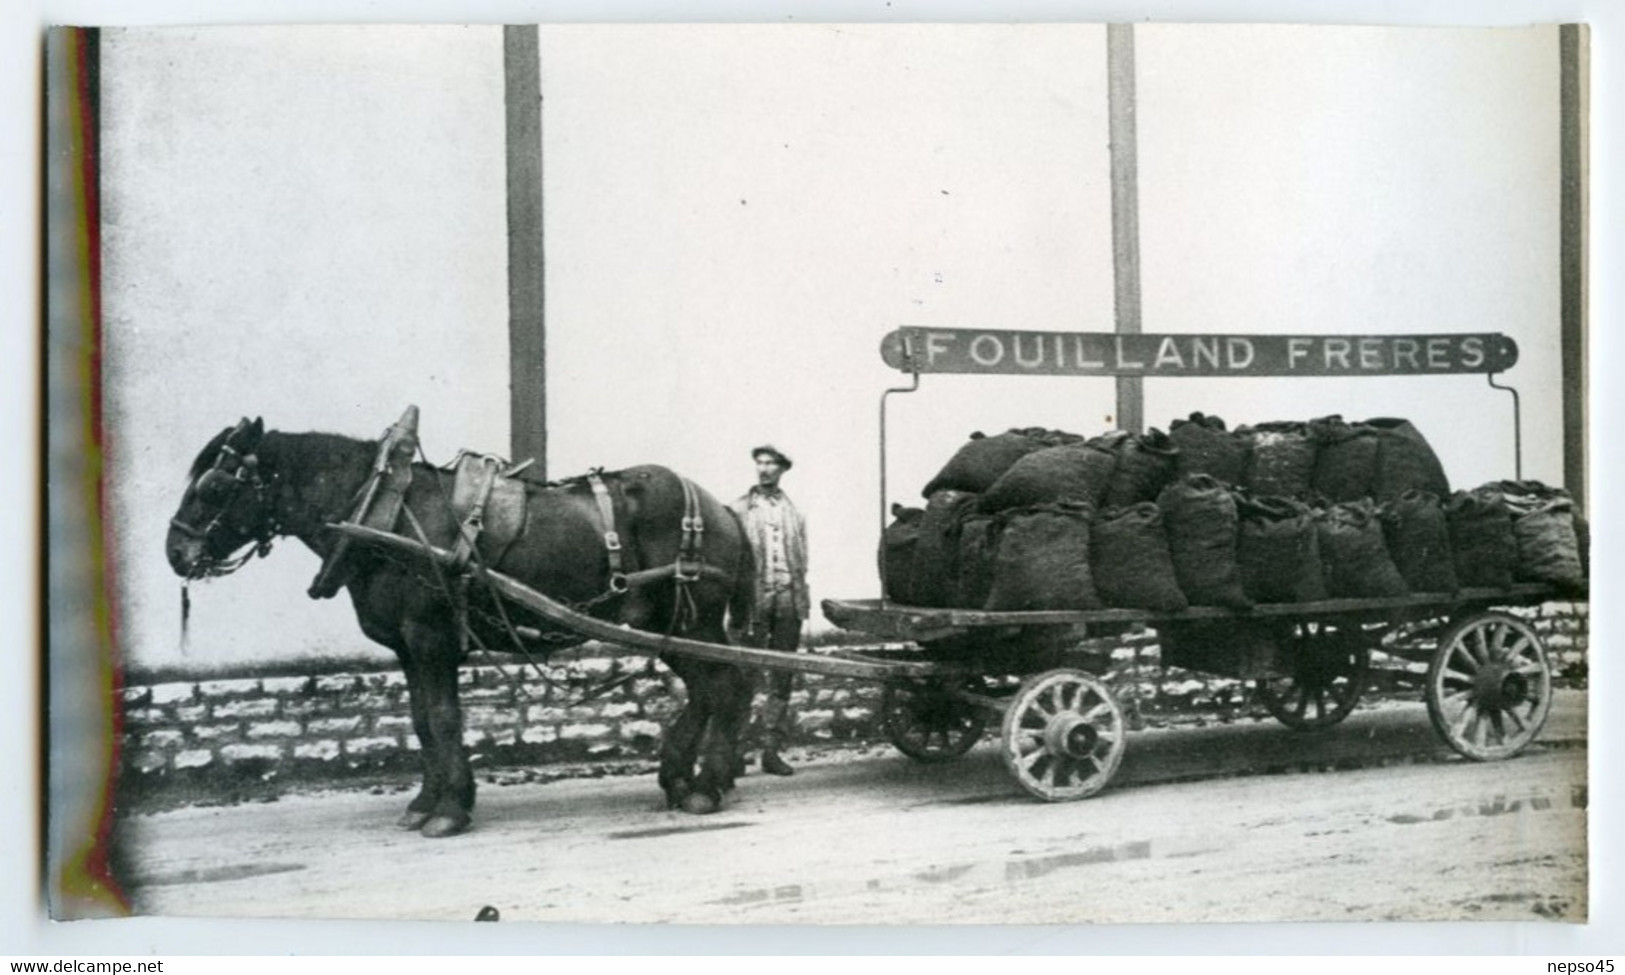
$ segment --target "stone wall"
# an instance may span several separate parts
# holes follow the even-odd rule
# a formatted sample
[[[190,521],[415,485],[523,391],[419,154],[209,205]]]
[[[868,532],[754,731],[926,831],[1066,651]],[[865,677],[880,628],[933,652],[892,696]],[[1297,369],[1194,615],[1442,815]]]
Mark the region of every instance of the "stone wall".
[[[289,781],[327,781],[415,772],[418,743],[412,729],[404,677],[396,670],[336,675],[255,677],[166,682],[125,687],[121,795],[132,799],[179,788],[191,793],[231,792]],[[466,743],[476,768],[489,769],[572,764],[648,763],[656,757],[661,729],[680,704],[681,684],[665,668],[644,657],[584,649],[557,655],[543,674],[519,664],[467,666],[461,676]],[[1101,666],[1135,726],[1263,716],[1250,683],[1163,666],[1155,632],[1140,630],[1100,641]],[[876,717],[882,688],[874,682],[810,675],[799,677],[793,699],[799,744],[883,741]],[[1585,686],[1588,612],[1585,604],[1553,603],[1519,612],[1531,619],[1547,644],[1555,674],[1567,686]],[[1393,669],[1376,673],[1370,695],[1420,697]],[[1421,665],[1398,668],[1419,676]]]

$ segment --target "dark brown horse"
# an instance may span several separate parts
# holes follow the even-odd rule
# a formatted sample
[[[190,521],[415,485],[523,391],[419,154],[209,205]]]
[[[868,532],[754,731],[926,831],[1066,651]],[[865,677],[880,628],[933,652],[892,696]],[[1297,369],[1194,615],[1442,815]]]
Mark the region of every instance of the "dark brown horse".
[[[725,644],[725,614],[748,615],[753,568],[748,543],[731,511],[663,466],[643,466],[602,475],[598,493],[585,479],[525,487],[528,514],[519,537],[497,553],[480,537],[466,598],[433,566],[356,544],[344,553],[336,581],[348,591],[364,635],[397,653],[407,682],[412,722],[422,746],[423,785],[399,822],[428,836],[449,836],[468,827],[475,789],[463,743],[457,675],[466,650],[463,625],[484,646],[506,650],[524,632],[538,657],[568,637],[516,608],[496,605],[477,582],[479,563],[595,616],[646,630]],[[348,518],[371,486],[380,443],[321,433],[266,432],[262,420],[245,420],[215,436],[197,457],[167,538],[166,552],[174,572],[189,579],[228,573],[279,536],[295,536],[327,561],[339,539],[327,526]],[[749,709],[752,679],[748,670],[669,655],[663,660],[686,685],[688,701],[664,735],[659,781],[671,805],[692,812],[714,812],[732,784],[738,737]],[[400,533],[452,550],[461,530],[450,504],[452,474],[416,462],[404,487]],[[677,564],[691,512],[704,519],[698,556],[707,570],[682,586],[657,568]],[[652,580],[629,588],[613,584],[602,502],[610,498],[624,573]]]

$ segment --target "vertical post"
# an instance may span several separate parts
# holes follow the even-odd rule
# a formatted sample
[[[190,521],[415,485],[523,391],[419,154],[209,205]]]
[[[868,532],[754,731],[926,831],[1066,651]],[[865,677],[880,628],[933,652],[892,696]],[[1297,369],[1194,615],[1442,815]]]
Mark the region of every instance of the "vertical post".
[[[1587,344],[1586,327],[1587,228],[1586,223],[1586,114],[1588,81],[1583,40],[1587,30],[1583,25],[1567,24],[1559,27],[1560,61],[1560,287],[1561,377],[1563,410],[1564,482],[1580,510],[1586,509]]]
[[[513,461],[534,460],[534,470],[545,479],[547,467],[546,447],[545,270],[543,228],[540,59],[536,25],[503,27],[506,133],[510,372],[510,442]]]
[[[1142,331],[1138,218],[1135,71],[1133,28],[1131,24],[1108,24],[1107,29],[1107,54],[1114,280],[1115,331],[1135,335]],[[1117,428],[1138,433],[1144,430],[1143,380],[1136,376],[1120,376],[1116,378]]]

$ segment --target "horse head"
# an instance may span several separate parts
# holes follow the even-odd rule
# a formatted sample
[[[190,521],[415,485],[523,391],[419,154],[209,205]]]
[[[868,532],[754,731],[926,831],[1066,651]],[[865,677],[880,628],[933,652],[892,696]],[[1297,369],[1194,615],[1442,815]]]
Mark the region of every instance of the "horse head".
[[[266,553],[277,530],[274,506],[257,454],[265,432],[262,419],[243,419],[235,426],[224,429],[205,446],[192,465],[186,490],[170,524],[165,551],[175,574],[188,578],[224,575],[238,568],[254,555]],[[255,547],[239,557],[238,553],[251,544]]]

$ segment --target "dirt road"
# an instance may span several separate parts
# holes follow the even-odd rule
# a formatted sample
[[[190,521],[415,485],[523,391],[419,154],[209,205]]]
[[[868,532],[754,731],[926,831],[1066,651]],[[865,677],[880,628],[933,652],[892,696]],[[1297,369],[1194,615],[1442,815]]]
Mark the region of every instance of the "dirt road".
[[[725,923],[1103,922],[1409,919],[1582,920],[1586,913],[1586,750],[1576,741],[1538,746],[1511,762],[1480,764],[1395,753],[1389,765],[1187,781],[1180,769],[1223,769],[1226,754],[1289,747],[1294,739],[1272,732],[1218,734],[1212,731],[1136,735],[1118,785],[1087,801],[1044,805],[1016,790],[988,742],[951,767],[923,767],[884,749],[814,760],[790,780],[748,775],[728,809],[705,819],[664,810],[651,775],[504,786],[482,784],[475,830],[450,840],[430,841],[392,826],[410,793],[291,795],[273,803],[175,810],[132,820],[133,899],[141,912],[188,916],[472,919],[485,904],[498,908],[504,921]],[[1415,706],[1397,716],[1356,714],[1323,746],[1370,754],[1392,736],[1428,736],[1425,714]],[[1308,750],[1330,766],[1347,764],[1334,748]]]

